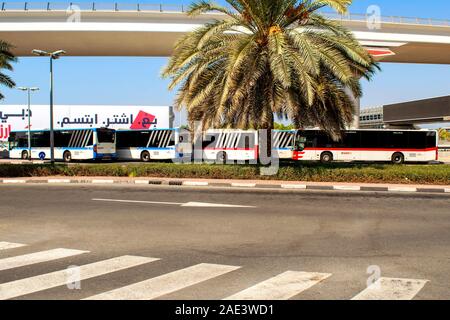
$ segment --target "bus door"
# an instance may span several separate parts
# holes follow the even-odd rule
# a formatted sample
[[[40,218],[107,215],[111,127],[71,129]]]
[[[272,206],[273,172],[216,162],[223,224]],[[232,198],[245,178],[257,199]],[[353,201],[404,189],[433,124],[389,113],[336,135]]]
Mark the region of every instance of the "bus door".
[[[293,146],[292,159],[295,160],[306,160],[305,155],[306,151],[305,151],[307,139],[303,132],[298,130],[295,134],[294,142]]]

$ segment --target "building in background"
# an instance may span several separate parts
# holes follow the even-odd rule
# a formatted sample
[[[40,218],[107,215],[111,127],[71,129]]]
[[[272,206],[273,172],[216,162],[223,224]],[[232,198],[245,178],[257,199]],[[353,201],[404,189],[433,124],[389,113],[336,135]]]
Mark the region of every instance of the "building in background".
[[[383,114],[383,107],[381,106],[382,107],[377,107],[362,109],[360,115],[360,128],[363,129],[381,129],[385,127]]]
[[[420,100],[386,105],[378,107],[362,109],[360,119],[360,128],[364,129],[385,128],[412,129],[418,128],[421,125],[435,125],[442,124],[443,127],[449,127],[443,123],[450,122],[450,96],[440,97]]]

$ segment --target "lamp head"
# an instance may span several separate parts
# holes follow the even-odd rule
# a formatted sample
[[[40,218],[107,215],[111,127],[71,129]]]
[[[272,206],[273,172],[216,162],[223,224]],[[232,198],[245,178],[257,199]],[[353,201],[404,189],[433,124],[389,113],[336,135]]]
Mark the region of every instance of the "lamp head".
[[[34,49],[33,48],[32,53],[38,56],[46,56],[49,54],[45,51],[36,49]]]
[[[52,53],[51,54],[51,55],[53,59],[57,59],[62,55],[66,54],[67,53],[63,50],[59,50],[57,51],[56,51]]]

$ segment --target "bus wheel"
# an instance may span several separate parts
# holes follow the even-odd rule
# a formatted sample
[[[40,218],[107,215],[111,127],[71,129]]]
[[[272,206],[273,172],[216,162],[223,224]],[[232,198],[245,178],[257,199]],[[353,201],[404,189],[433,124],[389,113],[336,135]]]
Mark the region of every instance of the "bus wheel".
[[[227,161],[227,154],[224,152],[219,152],[216,157],[216,163],[219,164],[225,164]]]
[[[70,162],[72,161],[72,157],[70,151],[65,151],[63,155],[63,158],[64,162]]]
[[[320,157],[321,164],[322,163],[331,163],[333,161],[333,157],[332,153],[328,152],[323,152]]]
[[[403,164],[404,162],[404,155],[402,153],[396,152],[398,153],[394,153],[391,159],[393,160],[391,160],[393,164]]]
[[[149,162],[151,160],[150,153],[147,151],[143,151],[141,154],[141,161],[144,162]]]
[[[26,160],[28,160],[28,151],[23,151],[21,155],[21,159]]]

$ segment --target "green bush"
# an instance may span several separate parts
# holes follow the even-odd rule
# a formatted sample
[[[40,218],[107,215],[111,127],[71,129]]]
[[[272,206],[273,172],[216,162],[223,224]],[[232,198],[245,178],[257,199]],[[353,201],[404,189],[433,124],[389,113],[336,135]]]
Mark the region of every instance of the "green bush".
[[[378,164],[355,164],[343,163],[324,165],[317,163],[299,162],[292,162],[281,165],[276,176],[260,176],[260,166],[252,165],[227,165],[193,164],[156,163],[144,164],[77,164],[73,165],[57,164],[53,166],[46,164],[26,164],[22,165],[4,164],[0,165],[0,177],[33,177],[56,176],[109,176],[113,177],[194,178],[223,179],[283,180],[288,181],[337,182],[352,182],[428,184],[435,184],[450,185],[450,165],[400,165]]]

